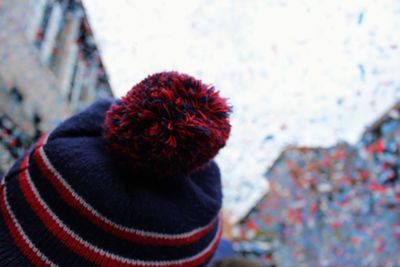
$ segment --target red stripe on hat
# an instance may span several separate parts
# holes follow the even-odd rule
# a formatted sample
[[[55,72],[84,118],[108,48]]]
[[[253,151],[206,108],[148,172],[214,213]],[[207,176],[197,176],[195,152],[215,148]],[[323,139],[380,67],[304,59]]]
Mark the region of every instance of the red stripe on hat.
[[[196,242],[212,230],[216,222],[216,218],[212,222],[205,226],[196,230],[186,233],[173,235],[169,234],[147,232],[142,230],[125,227],[112,222],[93,208],[75,193],[70,187],[65,185],[62,181],[66,182],[53,166],[47,166],[51,164],[48,159],[46,163],[45,157],[46,157],[43,145],[46,141],[46,136],[39,141],[40,145],[34,152],[33,156],[40,170],[44,176],[52,185],[57,191],[63,200],[85,218],[103,230],[123,239],[142,244],[176,246],[187,245]]]
[[[216,248],[222,232],[221,222],[219,220],[218,230],[214,238],[207,248],[196,255],[178,260],[164,261],[148,261],[136,260],[119,256],[103,250],[89,243],[78,236],[62,223],[44,202],[41,198],[29,176],[28,170],[21,172],[18,178],[21,190],[26,200],[32,209],[52,235],[53,235],[62,242],[65,246],[78,255],[79,255],[96,264],[111,266],[128,266],[147,267],[151,266],[166,267],[197,266],[205,261],[212,255]]]
[[[151,266],[166,266],[170,267],[187,266],[196,266],[209,258],[216,248],[221,234],[221,229],[220,225],[216,236],[210,246],[197,256],[174,261],[143,261],[124,258],[102,250],[93,246],[80,238],[76,236],[59,221],[56,220],[49,210],[44,207],[35,194],[30,183],[29,183],[26,170],[19,177],[20,186],[25,198],[35,213],[50,232],[57,238],[67,247],[77,254],[96,264],[102,265],[121,266],[136,266],[140,267]]]
[[[36,253],[24,238],[22,234],[20,233],[9,212],[6,206],[4,198],[5,196],[3,187],[0,193],[1,200],[0,203],[0,209],[6,224],[9,232],[13,240],[19,249],[33,265],[44,266],[52,266],[38,255]]]
[[[36,266],[52,266],[52,263],[44,256],[40,253],[38,249],[34,247],[34,246],[23,231],[21,227],[7,204],[6,191],[5,185],[0,186],[0,209],[9,232],[16,245],[29,261],[32,264]],[[27,158],[25,158],[22,166],[26,165]]]

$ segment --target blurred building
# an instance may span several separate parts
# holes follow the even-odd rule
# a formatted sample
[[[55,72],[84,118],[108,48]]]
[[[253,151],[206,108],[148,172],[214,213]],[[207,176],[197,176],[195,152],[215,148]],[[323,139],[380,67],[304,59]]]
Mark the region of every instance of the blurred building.
[[[0,5],[0,174],[10,166],[11,162],[27,148],[42,132],[49,131],[65,118],[82,109],[98,98],[112,96],[111,88],[82,3],[78,0],[1,0]]]
[[[398,253],[400,246],[400,199],[397,185],[390,182],[397,177],[393,168],[398,166],[399,155],[398,150],[400,132],[399,115],[392,110],[379,122],[367,130],[359,144],[352,146],[344,143],[328,148],[290,147],[284,150],[268,171],[266,175],[270,183],[270,190],[234,229],[232,234],[238,239],[253,241],[270,241],[273,245],[273,258],[278,266],[291,266],[295,263],[306,266],[396,266],[400,264]],[[390,161],[390,168],[385,162]],[[371,133],[374,137],[370,138]]]

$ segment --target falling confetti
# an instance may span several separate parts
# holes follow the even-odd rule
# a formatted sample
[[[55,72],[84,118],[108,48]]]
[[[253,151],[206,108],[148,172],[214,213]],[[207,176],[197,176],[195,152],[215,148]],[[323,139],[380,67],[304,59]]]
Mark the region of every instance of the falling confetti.
[[[102,50],[116,95],[122,95],[134,84],[150,73],[162,70],[174,69],[189,73],[215,85],[225,97],[229,97],[234,108],[232,120],[232,137],[217,159],[224,179],[230,180],[229,186],[225,187],[225,207],[232,211],[234,219],[239,219],[267,189],[262,180],[265,170],[276,158],[284,146],[293,142],[306,145],[334,145],[339,139],[354,143],[367,124],[380,115],[393,103],[400,79],[400,54],[391,47],[400,45],[396,34],[399,30],[400,18],[396,13],[399,8],[400,2],[387,0],[379,1],[369,0],[360,2],[312,1],[198,1],[167,1],[161,0],[146,2],[134,0],[99,1],[84,0]],[[250,198],[235,197],[243,193],[240,184],[250,179],[255,189]],[[371,93],[382,79],[395,81],[385,88],[385,94],[375,97]],[[274,136],[273,140],[266,141],[265,131]],[[369,105],[374,98],[378,98],[373,108]],[[343,98],[343,104],[337,103],[337,98]],[[282,130],[281,124],[290,126]],[[376,48],[381,46],[383,54]]]

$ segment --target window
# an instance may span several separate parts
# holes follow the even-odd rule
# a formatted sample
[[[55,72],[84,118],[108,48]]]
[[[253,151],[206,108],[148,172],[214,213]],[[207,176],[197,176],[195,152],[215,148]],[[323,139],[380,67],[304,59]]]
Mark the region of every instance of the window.
[[[74,66],[74,67],[71,80],[70,87],[68,91],[67,99],[70,103],[72,100],[72,98],[73,90],[75,86],[76,80],[75,82],[76,78],[78,69],[78,63],[76,62]],[[79,58],[79,56],[76,57]]]
[[[47,64],[53,51],[58,34],[61,30],[63,22],[63,10],[62,5],[58,2],[51,0],[49,0],[45,6],[42,19],[40,25],[35,37],[35,45],[39,50],[41,59],[43,63]]]
[[[23,96],[21,92],[15,87],[13,87],[10,91],[10,93],[9,93],[12,99],[17,103],[21,103],[23,100]]]
[[[52,8],[52,4],[51,4],[48,2],[45,6],[42,19],[39,28],[36,33],[35,40],[35,46],[40,49],[42,45],[46,32],[50,18],[50,16]]]

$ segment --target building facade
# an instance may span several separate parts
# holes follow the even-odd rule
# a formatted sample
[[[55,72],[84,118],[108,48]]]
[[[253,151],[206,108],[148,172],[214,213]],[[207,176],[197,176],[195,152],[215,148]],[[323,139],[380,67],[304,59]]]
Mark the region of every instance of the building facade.
[[[99,98],[112,96],[111,88],[82,3],[78,0],[2,0],[0,4],[0,174],[10,167],[15,158],[22,154],[40,134],[50,130],[67,117],[80,110]]]

